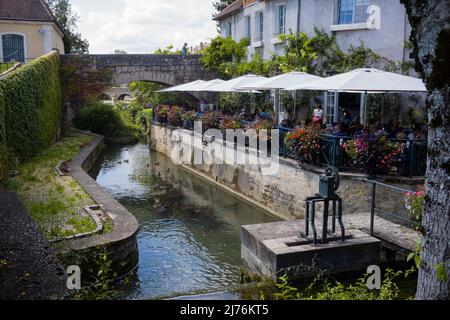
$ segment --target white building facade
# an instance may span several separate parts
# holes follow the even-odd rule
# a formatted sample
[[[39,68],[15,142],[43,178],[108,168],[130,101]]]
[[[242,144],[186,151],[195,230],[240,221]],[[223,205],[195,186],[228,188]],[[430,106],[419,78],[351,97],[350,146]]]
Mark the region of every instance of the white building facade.
[[[279,35],[300,32],[304,32],[309,36],[313,36],[315,27],[321,29],[336,36],[337,43],[344,51],[353,46],[357,47],[363,44],[382,57],[398,63],[412,61],[411,49],[405,44],[409,41],[411,30],[406,11],[400,0],[237,0],[221,12],[215,18],[219,25],[221,36],[230,37],[237,41],[247,37],[250,41],[248,49],[248,59],[258,53],[265,59],[270,59],[273,55],[284,54],[284,43],[279,39]],[[352,95],[333,93],[325,93],[323,99],[328,124],[339,120],[340,114],[339,108],[341,104],[350,105],[360,104],[356,101],[345,102],[345,99],[352,98]],[[283,109],[280,104],[279,111]],[[355,107],[354,112],[359,112]]]
[[[336,39],[342,50],[347,50],[351,45],[358,46],[362,43],[383,57],[396,62],[410,61],[410,50],[405,47],[405,43],[409,40],[411,29],[407,17],[406,10],[399,0],[238,0],[216,16],[222,36],[226,37],[230,36],[237,41],[246,38],[250,39],[249,56],[259,53],[263,58],[268,59],[274,54],[282,53],[284,47],[277,36],[281,34],[300,32],[306,32],[309,36],[313,36],[315,27],[336,35]],[[375,15],[379,29],[369,27],[367,22],[371,14],[367,13],[370,6],[378,7],[380,12],[373,12],[372,18]]]

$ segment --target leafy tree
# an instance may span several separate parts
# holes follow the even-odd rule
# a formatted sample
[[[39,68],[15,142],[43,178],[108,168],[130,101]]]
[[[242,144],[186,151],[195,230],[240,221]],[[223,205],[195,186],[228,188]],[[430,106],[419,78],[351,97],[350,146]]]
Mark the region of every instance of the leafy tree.
[[[343,54],[341,59],[335,64],[335,70],[341,73],[350,71],[356,68],[361,68],[373,66],[381,61],[381,57],[370,49],[365,47],[364,42],[358,47],[354,47],[352,44],[350,47],[347,54]]]
[[[247,57],[247,47],[249,44],[249,40],[245,38],[238,42],[234,41],[231,37],[225,38],[219,36],[214,38],[209,46],[203,50],[201,61],[206,69],[218,72],[221,77],[230,78],[234,76],[236,71],[236,65],[246,61]]]
[[[311,38],[310,39],[305,32],[280,35],[279,37],[285,44],[285,54],[281,56],[278,56],[277,61],[279,68],[283,73],[295,71],[308,72],[312,71],[313,62],[318,58],[318,54],[313,46],[313,42]]]
[[[311,40],[311,45],[317,53],[317,60],[313,62],[312,68],[315,74],[321,75],[325,75],[326,71],[335,69],[335,67],[344,56],[345,55],[337,43],[335,35],[326,33],[325,31],[317,28],[313,29],[315,34]]]
[[[180,49],[176,50],[174,50],[174,46],[172,45],[168,45],[167,47],[162,49],[160,48],[154,51],[154,54],[166,54],[164,55],[173,54],[181,54],[181,50]]]
[[[450,246],[450,145],[450,102],[450,61],[450,30],[447,25],[450,20],[450,5],[449,1],[433,0],[426,1],[418,0],[400,0],[405,5],[412,28],[411,40],[414,46],[414,54],[416,58],[416,69],[427,84],[428,94],[427,101],[429,129],[428,142],[428,155],[426,181],[426,191],[422,230],[423,238],[420,259],[420,266],[416,299],[433,299],[448,300],[450,296]]]
[[[178,94],[174,93],[161,93],[155,92],[164,88],[160,85],[152,82],[132,82],[129,87],[131,91],[137,91],[138,95],[136,99],[137,103],[141,106],[145,106],[150,103],[153,106],[157,106],[162,104],[167,105],[182,105],[184,101]]]
[[[233,0],[217,0],[213,2],[214,9],[215,8],[217,10],[216,14],[220,13],[223,10],[232,3],[235,1]]]
[[[69,0],[45,0],[56,19],[64,34],[63,41],[64,41],[65,51],[66,54],[85,54],[89,53],[89,44],[87,40],[82,38],[81,34],[77,30],[77,26],[79,21],[79,17],[72,10]]]

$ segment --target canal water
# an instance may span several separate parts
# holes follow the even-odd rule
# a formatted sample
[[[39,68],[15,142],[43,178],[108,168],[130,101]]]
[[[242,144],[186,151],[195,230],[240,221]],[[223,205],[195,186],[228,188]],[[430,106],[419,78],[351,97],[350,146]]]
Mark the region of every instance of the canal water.
[[[109,146],[89,173],[103,188],[129,210],[139,220],[140,228],[138,235],[139,261],[135,283],[124,294],[124,298],[134,299],[168,297],[199,292],[218,291],[238,285],[240,280],[240,225],[271,222],[277,220],[265,212],[248,204],[180,167],[174,165],[167,156],[150,151],[145,143],[129,146]]]

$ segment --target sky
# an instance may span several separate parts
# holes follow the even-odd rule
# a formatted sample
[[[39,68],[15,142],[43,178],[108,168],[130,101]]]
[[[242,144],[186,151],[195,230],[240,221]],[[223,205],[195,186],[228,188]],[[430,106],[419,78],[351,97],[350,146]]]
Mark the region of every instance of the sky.
[[[217,35],[215,22],[211,20],[214,9],[212,5],[213,0],[70,0],[73,10],[80,16],[79,31],[90,43],[90,53],[112,53],[117,49],[124,50],[128,53],[151,53],[158,49],[172,45],[176,48],[181,48],[186,41],[189,46],[195,46]]]

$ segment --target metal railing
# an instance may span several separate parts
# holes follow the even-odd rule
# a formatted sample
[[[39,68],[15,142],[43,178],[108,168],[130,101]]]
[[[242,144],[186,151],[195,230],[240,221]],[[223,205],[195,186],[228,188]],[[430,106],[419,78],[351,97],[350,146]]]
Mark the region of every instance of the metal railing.
[[[344,148],[345,143],[355,138],[347,136],[340,136],[325,134],[321,136],[320,149],[317,154],[312,155],[312,160],[314,164],[326,167],[331,166],[335,167],[342,171],[364,171],[363,165],[354,163],[350,158]],[[427,148],[427,142],[424,140],[408,140],[388,139],[389,141],[404,144],[403,152],[396,157],[398,161],[396,165],[397,169],[396,175],[410,178],[415,177],[423,177],[426,172]],[[295,150],[290,150],[285,141],[286,136],[295,129],[278,126],[274,128],[279,130],[279,156],[292,158],[297,160],[300,158],[295,154]],[[253,122],[243,121],[244,127],[250,127]]]
[[[370,224],[370,235],[373,236],[374,234],[374,227],[375,215],[378,213],[381,217],[394,220],[394,221],[403,225],[409,228],[414,228],[419,226],[419,222],[403,217],[401,213],[397,212],[389,212],[378,207],[377,206],[376,202],[377,186],[384,187],[395,192],[402,193],[404,198],[407,193],[415,193],[415,191],[409,190],[395,186],[390,185],[380,182],[372,180],[364,179],[363,178],[363,182],[368,183],[372,185],[371,194],[371,201]],[[401,202],[404,203],[404,200]]]

